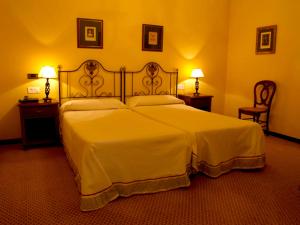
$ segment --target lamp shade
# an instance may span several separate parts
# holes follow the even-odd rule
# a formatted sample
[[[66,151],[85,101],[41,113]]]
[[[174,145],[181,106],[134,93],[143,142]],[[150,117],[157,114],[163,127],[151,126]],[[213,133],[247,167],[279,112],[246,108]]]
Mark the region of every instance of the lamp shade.
[[[41,77],[46,78],[54,78],[56,77],[56,73],[54,68],[50,66],[43,66],[40,71],[40,73],[39,73]]]
[[[204,77],[204,75],[201,69],[193,69],[192,72],[192,77],[195,78]]]

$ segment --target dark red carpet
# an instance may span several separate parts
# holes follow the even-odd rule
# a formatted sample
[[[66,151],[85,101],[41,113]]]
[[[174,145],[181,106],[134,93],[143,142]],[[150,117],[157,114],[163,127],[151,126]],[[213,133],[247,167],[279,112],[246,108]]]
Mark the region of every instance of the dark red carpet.
[[[272,225],[283,224],[292,225],[300,224],[300,145],[272,137],[267,137],[267,165],[264,170],[250,171],[233,171],[216,179],[209,178],[203,175],[193,176],[191,187],[153,194],[132,196],[128,198],[119,198],[101,209],[90,212],[80,212],[79,207],[79,195],[73,178],[73,174],[69,166],[62,148],[60,147],[39,148],[23,151],[20,145],[12,145],[0,146],[0,225],[45,225],[49,224],[62,225],[88,224],[115,225],[191,225],[195,224],[244,225],[251,224]]]

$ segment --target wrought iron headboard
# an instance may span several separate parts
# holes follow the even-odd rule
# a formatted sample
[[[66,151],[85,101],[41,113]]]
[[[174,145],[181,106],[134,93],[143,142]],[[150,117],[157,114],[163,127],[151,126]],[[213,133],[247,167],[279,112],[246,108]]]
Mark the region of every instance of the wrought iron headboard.
[[[172,95],[177,96],[178,71],[178,68],[173,71],[167,71],[162,68],[158,63],[154,62],[148,62],[141,70],[133,71],[127,71],[123,67],[124,79],[124,83],[125,83],[123,91],[124,101],[126,101],[126,97],[141,95]]]
[[[59,93],[59,104],[66,100],[82,98],[91,98],[112,97],[119,98],[122,102],[122,68],[118,71],[111,71],[104,68],[102,64],[96,60],[86,60],[77,68],[73,70],[62,70],[61,66],[58,67]]]

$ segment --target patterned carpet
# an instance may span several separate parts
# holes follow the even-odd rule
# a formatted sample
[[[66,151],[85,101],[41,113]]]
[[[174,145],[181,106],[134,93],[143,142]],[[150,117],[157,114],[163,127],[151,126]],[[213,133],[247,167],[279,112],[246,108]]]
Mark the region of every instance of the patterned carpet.
[[[271,225],[284,224],[293,225],[300,224],[300,145],[272,137],[267,137],[267,165],[264,170],[250,171],[233,171],[216,179],[209,178],[203,175],[193,176],[191,187],[160,193],[134,196],[127,198],[118,198],[101,209],[90,212],[80,212],[79,207],[79,195],[74,181],[72,172],[61,147],[39,148],[23,151],[20,145],[12,145],[0,146],[0,225],[46,225],[50,224],[61,225],[89,224],[129,225],[189,225],[198,224],[243,225],[252,224]]]

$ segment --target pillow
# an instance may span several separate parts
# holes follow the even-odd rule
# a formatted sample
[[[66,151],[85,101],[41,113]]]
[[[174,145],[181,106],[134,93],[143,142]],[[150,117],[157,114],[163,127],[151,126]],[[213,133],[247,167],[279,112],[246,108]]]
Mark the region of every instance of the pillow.
[[[137,96],[131,97],[128,99],[126,104],[130,107],[142,106],[159,105],[178,104],[184,104],[184,101],[175,97],[171,95],[150,95],[148,96]]]
[[[89,99],[71,100],[66,102],[62,104],[60,108],[62,112],[67,111],[79,111],[96,110],[115,109],[127,108],[125,104],[124,104],[120,101],[116,99],[110,98],[103,98],[101,99]]]

